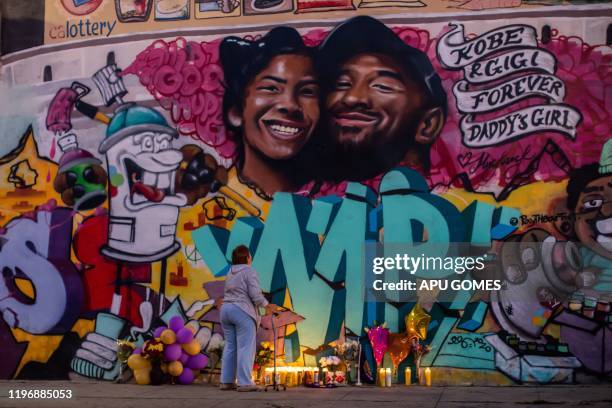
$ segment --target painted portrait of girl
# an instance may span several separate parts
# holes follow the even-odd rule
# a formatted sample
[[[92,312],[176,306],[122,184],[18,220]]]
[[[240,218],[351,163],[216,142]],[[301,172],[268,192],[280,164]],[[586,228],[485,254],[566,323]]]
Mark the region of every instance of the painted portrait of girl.
[[[303,182],[297,178],[304,171],[298,171],[300,154],[315,132],[320,117],[318,80],[314,68],[313,51],[305,45],[299,33],[295,29],[277,26],[260,39],[252,41],[234,37],[225,38],[220,45],[220,57],[224,75],[226,88],[223,101],[223,110],[225,125],[232,133],[238,146],[235,161],[238,179],[256,193],[259,197],[269,201],[277,191],[295,192]]]

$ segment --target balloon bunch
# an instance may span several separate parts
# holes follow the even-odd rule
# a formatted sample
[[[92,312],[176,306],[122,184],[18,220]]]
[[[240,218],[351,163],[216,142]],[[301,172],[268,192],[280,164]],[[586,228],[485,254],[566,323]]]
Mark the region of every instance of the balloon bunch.
[[[422,341],[426,339],[427,333],[427,328],[431,320],[431,316],[417,303],[409,314],[405,316],[406,332],[402,333],[391,333],[384,323],[380,325],[365,329],[371,344],[377,366],[380,367],[386,352],[388,352],[392,362],[395,374],[399,365],[406,357],[412,353],[415,357],[415,363],[417,367],[417,374],[419,373],[421,357],[429,351],[428,347],[422,344]]]
[[[128,365],[133,371],[137,384],[148,384],[152,382],[152,370],[157,362],[163,373],[171,377],[173,383],[177,382],[184,385],[192,384],[196,373],[207,365],[209,359],[201,351],[201,345],[194,337],[196,331],[193,326],[184,324],[183,319],[179,316],[174,316],[167,327],[161,326],[154,330],[154,339],[146,341],[142,347],[135,350],[128,360]]]

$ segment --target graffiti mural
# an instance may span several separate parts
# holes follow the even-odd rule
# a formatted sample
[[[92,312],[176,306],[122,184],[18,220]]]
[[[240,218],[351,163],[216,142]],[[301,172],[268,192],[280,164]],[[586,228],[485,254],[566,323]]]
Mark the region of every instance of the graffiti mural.
[[[409,0],[393,1],[119,1],[65,1],[48,6],[44,47],[24,58],[41,73],[26,73],[20,55],[3,55],[0,106],[23,110],[18,119],[0,113],[0,337],[2,341],[0,379],[46,378],[115,380],[123,375],[117,347],[125,340],[145,349],[169,327],[191,330],[199,353],[208,356],[207,379],[214,375],[223,345],[219,304],[234,247],[247,245],[267,299],[283,308],[275,331],[266,317],[257,338],[277,350],[286,364],[312,366],[328,355],[347,353],[348,344],[360,344],[362,381],[376,382],[377,367],[393,367],[400,383],[408,366],[418,381],[427,367],[441,384],[567,383],[600,379],[611,373],[612,271],[612,142],[609,135],[612,94],[611,51],[604,21],[611,11],[607,5],[574,5],[570,2]],[[441,256],[478,256],[485,260],[481,273],[497,278],[501,287],[442,291],[408,300],[390,291],[375,299],[368,296],[367,251],[373,245],[388,256],[397,245],[417,245],[422,255],[439,250]],[[555,9],[601,11],[603,17],[556,18]],[[409,10],[418,10],[443,22],[420,23],[410,19]],[[444,271],[419,271],[414,276],[423,281],[448,276]],[[200,19],[213,19],[226,28],[198,28]],[[151,30],[164,23],[168,34],[152,37]],[[331,11],[344,17],[332,23],[322,18]],[[487,9],[492,14],[472,20],[468,14]],[[465,280],[478,278],[479,271],[467,269]],[[91,38],[87,47],[70,39]],[[504,9],[503,19],[496,19],[496,9]],[[507,16],[521,9],[521,19]]]

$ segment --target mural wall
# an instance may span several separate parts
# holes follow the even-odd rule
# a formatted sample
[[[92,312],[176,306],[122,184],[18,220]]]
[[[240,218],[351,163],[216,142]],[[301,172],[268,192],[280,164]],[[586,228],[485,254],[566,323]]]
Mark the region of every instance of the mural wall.
[[[366,330],[384,323],[391,333],[406,333],[410,311],[429,316],[421,338],[428,351],[417,362],[412,356],[398,361],[400,382],[406,367],[431,367],[437,384],[567,383],[603,379],[612,372],[612,186],[610,6],[571,1],[333,0],[327,1],[72,1],[46,1],[45,46],[3,56],[0,68],[0,313],[0,379],[117,379],[117,338],[142,343],[177,314],[192,326],[204,353],[216,354],[223,337],[214,300],[221,297],[232,250],[240,243],[249,246],[266,296],[287,309],[277,339],[268,328],[260,331],[258,339],[273,342],[287,363],[315,365],[339,339],[354,338],[363,344],[362,379],[373,382],[379,361],[372,349]],[[376,302],[364,298],[364,247],[373,244],[462,243],[471,254],[488,254],[487,270],[504,282],[502,290],[458,290],[452,299],[420,298],[418,304],[390,298]]]

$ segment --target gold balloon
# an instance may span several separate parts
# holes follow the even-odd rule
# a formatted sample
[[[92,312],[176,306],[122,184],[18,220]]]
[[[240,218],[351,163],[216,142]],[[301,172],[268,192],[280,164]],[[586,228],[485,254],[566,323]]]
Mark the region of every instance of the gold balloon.
[[[168,345],[172,344],[176,342],[176,335],[174,331],[170,329],[167,329],[162,332],[160,336],[160,340],[165,344]]]
[[[142,369],[140,370],[135,370],[134,373],[134,377],[137,384],[142,385],[146,385],[150,384],[151,380],[150,379],[150,372],[147,370]]]
[[[418,304],[416,304],[411,311],[405,318],[406,330],[410,338],[411,337],[416,337],[421,340],[425,340],[427,335],[427,329],[429,324],[431,320],[431,316]]]
[[[192,356],[196,355],[201,352],[201,347],[198,341],[194,339],[190,343],[184,344],[182,346],[183,350],[188,354]]]
[[[169,363],[167,368],[168,372],[171,376],[177,377],[180,376],[183,370],[183,366],[181,362],[179,361],[174,361],[170,363]]]
[[[388,342],[388,346],[387,351],[391,358],[394,369],[396,371],[400,363],[407,357],[410,352],[411,348],[411,336],[405,333],[389,333]]]
[[[145,358],[139,354],[133,354],[127,359],[128,367],[133,370],[137,370],[144,369],[150,370],[151,368],[151,363]]]

